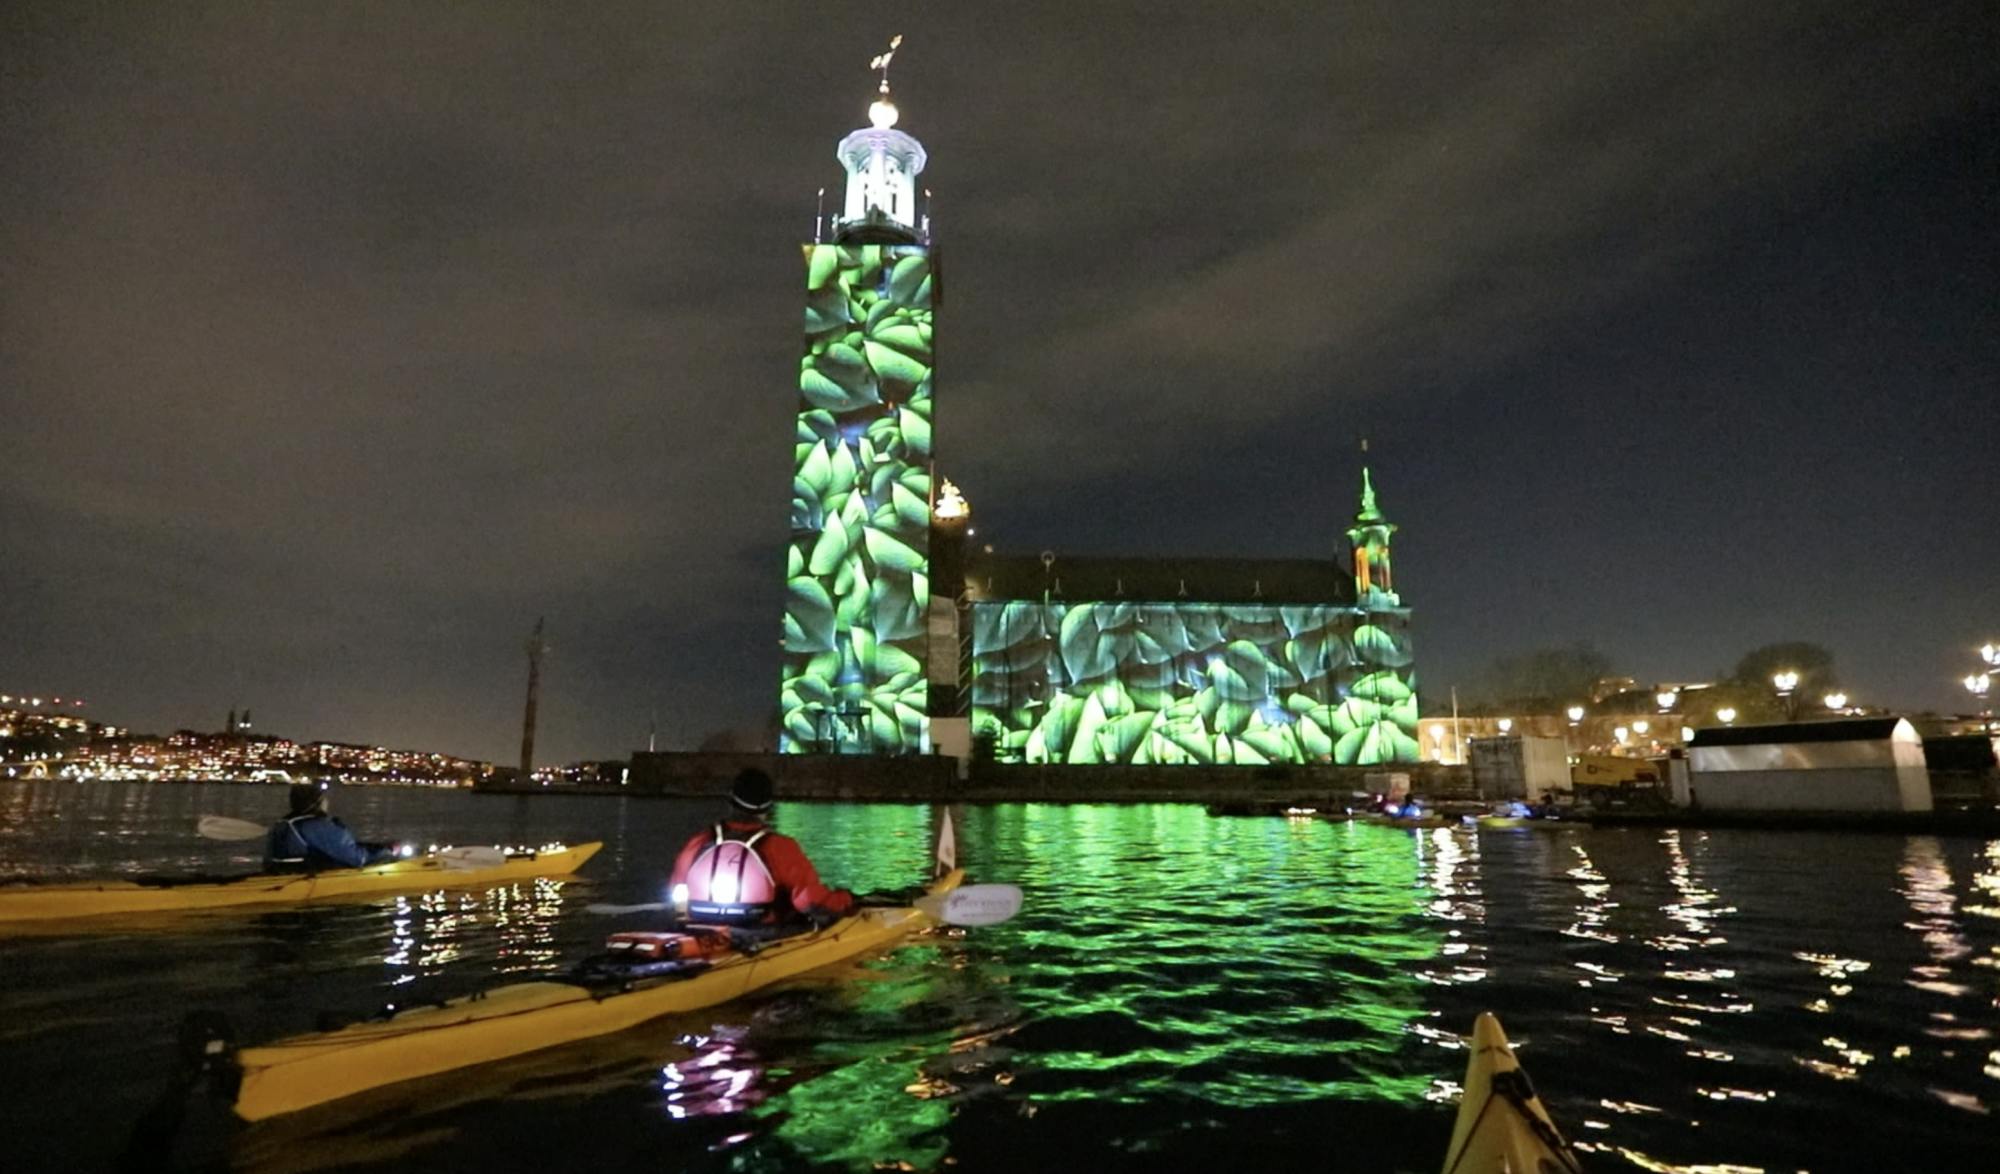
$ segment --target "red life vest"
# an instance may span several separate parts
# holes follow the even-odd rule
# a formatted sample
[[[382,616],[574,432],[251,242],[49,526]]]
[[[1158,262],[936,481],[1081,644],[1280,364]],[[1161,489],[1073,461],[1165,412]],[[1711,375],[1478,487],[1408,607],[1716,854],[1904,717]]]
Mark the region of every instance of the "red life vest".
[[[754,846],[768,833],[762,828],[744,840],[731,839],[722,824],[714,826],[714,838],[694,859],[687,872],[687,915],[692,921],[731,924],[749,924],[767,919],[775,907],[778,894],[774,877]]]

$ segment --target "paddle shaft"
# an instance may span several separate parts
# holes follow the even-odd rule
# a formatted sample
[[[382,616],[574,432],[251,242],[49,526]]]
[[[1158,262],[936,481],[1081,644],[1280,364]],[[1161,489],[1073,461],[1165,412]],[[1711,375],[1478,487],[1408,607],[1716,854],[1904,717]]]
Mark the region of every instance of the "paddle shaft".
[[[1016,886],[993,884],[968,886],[942,894],[929,895],[917,898],[910,903],[928,916],[947,924],[966,926],[991,925],[1010,919],[1019,911],[1022,895]],[[647,912],[668,912],[674,909],[667,901],[624,905],[603,903],[587,905],[584,912],[601,915],[618,915]]]

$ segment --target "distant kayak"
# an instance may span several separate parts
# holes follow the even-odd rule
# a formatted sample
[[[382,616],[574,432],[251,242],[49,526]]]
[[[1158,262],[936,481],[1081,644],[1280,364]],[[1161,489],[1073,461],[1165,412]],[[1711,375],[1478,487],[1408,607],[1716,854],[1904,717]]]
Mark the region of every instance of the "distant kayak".
[[[806,972],[887,947],[936,922],[915,906],[864,907],[826,928],[779,938],[752,950],[636,951],[630,967],[595,959],[564,978],[511,984],[439,1004],[409,1009],[332,1030],[308,1033],[229,1053],[220,1040],[212,1051],[240,1118],[254,1121],[297,1111],[397,1083],[492,1062],[631,1028],[659,1017],[720,1004]],[[948,894],[962,883],[956,870],[930,885],[930,895]],[[620,934],[613,943],[675,938],[681,934]]]
[[[1414,817],[1394,817],[1379,813],[1365,816],[1365,822],[1376,825],[1412,829],[1426,829],[1456,827],[1461,825],[1462,819],[1432,815],[1425,815]]]
[[[1561,1135],[1518,1062],[1496,1016],[1486,1011],[1475,1019],[1462,1097],[1442,1174],[1580,1174],[1581,1167],[1568,1142]]]
[[[231,878],[168,878],[0,887],[0,924],[124,914],[140,914],[272,904],[299,904],[337,897],[485,886],[495,882],[572,873],[601,848],[601,841],[571,846],[555,844],[536,849],[504,852],[498,863],[484,863],[486,856],[456,856],[449,850],[361,868],[292,874],[263,873]]]

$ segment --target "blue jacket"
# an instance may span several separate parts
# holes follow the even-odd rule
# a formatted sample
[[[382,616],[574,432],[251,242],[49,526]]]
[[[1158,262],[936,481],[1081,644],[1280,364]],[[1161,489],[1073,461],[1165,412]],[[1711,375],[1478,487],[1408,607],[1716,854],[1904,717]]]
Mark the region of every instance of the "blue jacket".
[[[274,872],[314,872],[342,868],[357,868],[395,858],[394,846],[360,843],[338,818],[320,814],[284,818],[273,825],[267,837],[265,869]]]

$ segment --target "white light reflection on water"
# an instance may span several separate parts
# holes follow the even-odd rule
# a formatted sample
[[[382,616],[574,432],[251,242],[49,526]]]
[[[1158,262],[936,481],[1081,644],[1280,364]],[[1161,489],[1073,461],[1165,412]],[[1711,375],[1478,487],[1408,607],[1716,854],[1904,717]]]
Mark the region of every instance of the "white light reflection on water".
[[[546,969],[560,959],[555,930],[561,916],[565,881],[538,876],[525,889],[519,882],[491,890],[487,900],[494,910],[494,924],[499,933],[500,943],[497,953],[497,970],[501,973]]]
[[[1901,868],[1899,890],[1917,917],[1903,925],[1918,934],[1929,960],[1912,965],[1904,984],[1916,990],[1954,1000],[1975,994],[1972,986],[1956,980],[1952,964],[1974,954],[1956,917],[1958,904],[1951,874],[1940,843],[1935,837],[1915,836],[1908,838]],[[1955,1010],[1932,1010],[1925,1034],[1948,1044],[1989,1039],[1993,1032],[1981,1026],[1960,1027]],[[1959,1110],[1986,1117],[1991,1110],[1977,1095],[1928,1085],[1927,1091],[1941,1102]],[[1982,860],[1992,861],[1994,845],[1988,844]],[[1986,1076],[1997,1078],[1992,1064],[1983,1069]],[[1988,1007],[1997,1001],[1989,996]]]
[[[1668,859],[1667,878],[1675,897],[1659,909],[1676,928],[1644,938],[1646,947],[1666,956],[1659,976],[1667,981],[1717,988],[1737,978],[1734,968],[1693,965],[1693,958],[1728,943],[1717,922],[1738,912],[1696,874],[1695,856],[1708,848],[1707,833],[1669,829],[1659,837]],[[1754,1003],[1739,993],[1719,988],[1714,995],[1681,999],[1652,995],[1648,1001],[1667,1012],[1657,1020],[1637,1025],[1646,1033],[1684,1046],[1682,1052],[1692,1058],[1718,1064],[1735,1063],[1736,1055],[1719,1040],[1704,1040],[1699,1034],[1710,1027],[1704,1014],[1746,1014],[1754,1010]]]
[[[1919,933],[1932,959],[1932,964],[1913,967],[1911,972],[1924,980],[1941,980],[1950,974],[1950,963],[1971,953],[1955,918],[1956,902],[1950,873],[1937,838],[1925,836],[1909,838],[1900,875],[1902,881],[1899,890],[1920,918],[1904,925]],[[1949,984],[1953,989],[1939,990],[1920,981],[1910,981],[1910,985],[1952,995],[1967,993],[1965,988]]]
[[[1963,905],[1963,913],[1982,917],[2000,919],[2000,839],[1985,843],[1980,859],[1980,867],[1972,879],[1972,887],[1977,894],[1978,902]],[[1976,960],[1975,964],[1992,967],[2000,967],[2000,946],[1995,946],[1989,953]]]
[[[531,882],[514,882],[484,890],[435,890],[414,896],[395,896],[389,920],[389,944],[382,961],[396,973],[390,985],[401,985],[422,977],[434,977],[462,959],[477,959],[490,947],[496,974],[549,969],[561,959],[555,932],[561,917],[564,881],[537,877]]]
[[[1486,945],[1468,935],[1466,927],[1483,927],[1486,915],[1481,882],[1481,864],[1477,834],[1468,830],[1441,828],[1414,833],[1420,879],[1431,891],[1431,899],[1423,906],[1424,917],[1451,923],[1437,954],[1451,963],[1448,969],[1424,968],[1417,973],[1423,981],[1437,985],[1471,984],[1487,978]]]
[[[1566,875],[1576,882],[1580,900],[1576,908],[1575,920],[1562,931],[1564,935],[1607,943],[1617,943],[1620,937],[1608,930],[1610,912],[1619,906],[1607,898],[1611,887],[1603,873],[1599,871],[1581,844],[1572,844],[1571,847],[1581,863],[1567,871]]]

